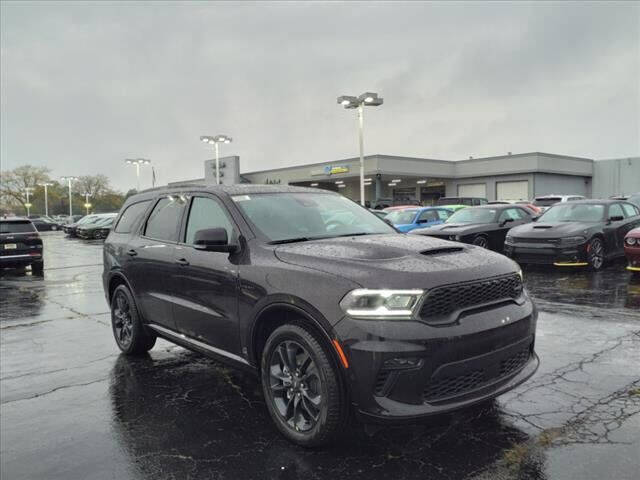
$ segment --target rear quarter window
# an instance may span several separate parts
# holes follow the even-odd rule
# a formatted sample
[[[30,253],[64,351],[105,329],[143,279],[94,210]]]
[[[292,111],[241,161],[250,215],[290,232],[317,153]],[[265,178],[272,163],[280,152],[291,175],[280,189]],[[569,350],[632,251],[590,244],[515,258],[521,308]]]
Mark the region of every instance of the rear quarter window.
[[[17,233],[24,233],[35,232],[36,230],[31,221],[13,221],[11,222],[0,222],[0,233],[4,234]]]
[[[118,222],[114,231],[117,233],[130,233],[135,225],[136,225],[149,204],[150,204],[150,200],[132,204],[127,207],[122,214]]]

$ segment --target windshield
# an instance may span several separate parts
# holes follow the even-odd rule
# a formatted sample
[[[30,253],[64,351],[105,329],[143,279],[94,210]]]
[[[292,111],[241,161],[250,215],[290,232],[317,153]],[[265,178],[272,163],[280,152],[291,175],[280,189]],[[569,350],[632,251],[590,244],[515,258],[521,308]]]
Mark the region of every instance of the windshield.
[[[539,218],[538,222],[598,222],[603,221],[605,206],[602,204],[581,204],[563,203],[552,207],[548,210]]]
[[[558,197],[546,197],[544,198],[536,198],[533,203],[536,206],[541,207],[545,207],[553,205],[556,203],[561,202],[562,199]]]
[[[94,215],[89,215],[81,218],[77,223],[79,224],[83,224],[90,223],[94,221],[99,218],[100,217],[98,217]]]
[[[115,217],[106,217],[108,218],[103,218],[101,219],[97,222],[96,223],[97,226],[108,226],[112,224],[114,220]]]
[[[389,221],[394,225],[409,224],[413,223],[417,210],[413,209],[411,210],[398,210],[390,212],[385,218]]]
[[[497,209],[485,208],[466,208],[458,211],[446,220],[446,223],[491,223],[496,221]]]
[[[391,226],[367,210],[341,195],[318,193],[275,193],[267,194],[237,195],[232,197],[246,218],[265,236],[272,242],[301,240],[361,234],[383,234],[396,232]]]

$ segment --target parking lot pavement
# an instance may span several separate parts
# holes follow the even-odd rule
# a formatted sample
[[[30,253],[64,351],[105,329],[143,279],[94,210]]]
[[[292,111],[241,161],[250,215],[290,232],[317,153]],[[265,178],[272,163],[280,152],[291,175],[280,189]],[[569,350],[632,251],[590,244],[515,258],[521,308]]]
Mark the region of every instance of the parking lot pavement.
[[[492,403],[461,414],[440,425],[416,425],[384,429],[374,433],[357,426],[346,431],[343,439],[329,448],[308,451],[290,444],[277,434],[264,405],[257,379],[160,340],[147,357],[132,359],[119,355],[110,330],[110,317],[101,287],[101,244],[67,239],[60,233],[44,234],[46,268],[42,278],[21,271],[5,271],[0,279],[0,359],[1,475],[3,479],[178,479],[199,478],[254,479],[338,478],[361,479],[466,478],[635,479],[640,466],[640,280],[632,279],[620,263],[596,274],[579,270],[526,269],[524,278],[540,309],[536,347],[543,363],[534,378]]]

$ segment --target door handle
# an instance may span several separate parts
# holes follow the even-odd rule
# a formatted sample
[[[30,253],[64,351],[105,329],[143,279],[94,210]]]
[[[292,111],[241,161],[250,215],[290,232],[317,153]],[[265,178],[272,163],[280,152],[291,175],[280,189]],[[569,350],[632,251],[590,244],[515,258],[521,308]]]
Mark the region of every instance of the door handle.
[[[185,266],[189,265],[189,261],[184,258],[179,258],[181,259],[177,259],[175,262],[180,265]]]
[[[134,257],[132,256],[137,256],[138,254],[136,250],[135,249],[131,249],[127,251],[127,253],[128,255]]]

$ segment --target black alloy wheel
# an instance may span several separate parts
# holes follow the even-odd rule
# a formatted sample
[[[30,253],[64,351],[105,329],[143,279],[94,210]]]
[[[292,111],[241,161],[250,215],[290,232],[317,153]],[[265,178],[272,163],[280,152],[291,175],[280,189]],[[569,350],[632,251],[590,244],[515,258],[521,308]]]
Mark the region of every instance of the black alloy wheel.
[[[127,296],[122,291],[118,291],[114,297],[113,319],[113,327],[116,340],[121,349],[126,350],[131,344],[133,332],[133,324],[131,316],[131,308]]]
[[[115,290],[112,296],[111,306],[112,328],[115,340],[120,350],[126,354],[139,354],[144,353],[153,348],[156,341],[156,336],[147,329],[141,322],[133,297],[128,289],[125,285],[120,285]]]
[[[588,254],[588,262],[591,268],[596,271],[601,269],[604,265],[605,252],[604,245],[602,241],[599,237],[595,237],[589,242],[587,250]]]
[[[288,440],[305,447],[313,447],[326,444],[341,433],[348,418],[349,408],[348,396],[339,371],[339,361],[333,356],[330,348],[316,333],[299,324],[285,324],[275,329],[267,340],[261,355],[261,380],[267,408],[278,429]]]
[[[303,432],[311,430],[317,423],[323,408],[322,382],[316,364],[303,346],[294,341],[283,341],[272,351],[269,370],[271,381],[269,387],[272,393],[275,407],[287,424],[296,431]]]
[[[479,235],[474,238],[473,243],[474,245],[487,249],[488,247],[488,238],[483,235]]]

